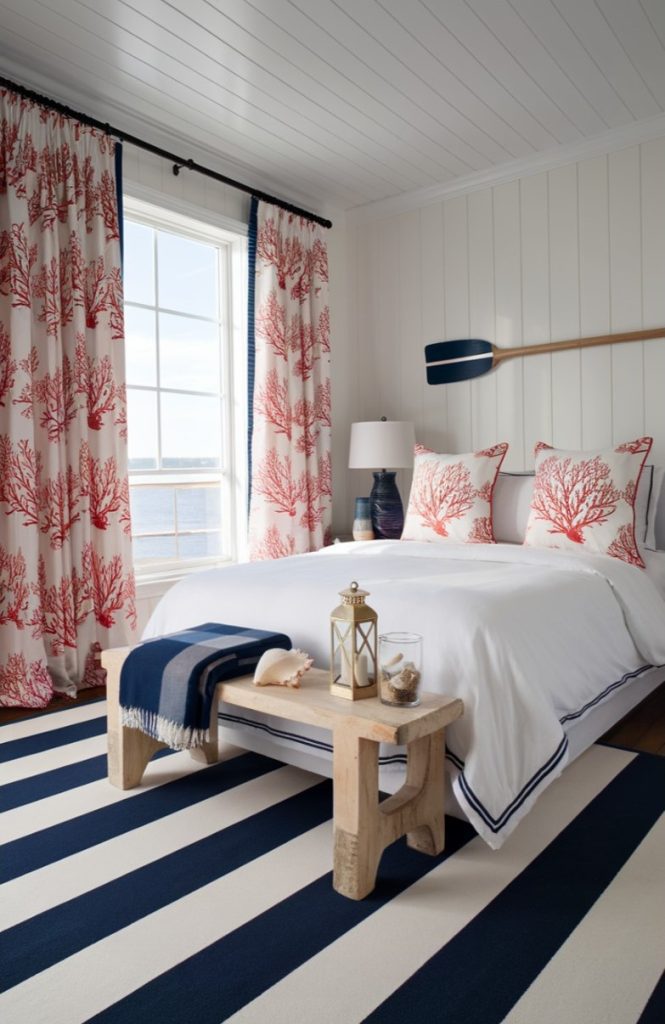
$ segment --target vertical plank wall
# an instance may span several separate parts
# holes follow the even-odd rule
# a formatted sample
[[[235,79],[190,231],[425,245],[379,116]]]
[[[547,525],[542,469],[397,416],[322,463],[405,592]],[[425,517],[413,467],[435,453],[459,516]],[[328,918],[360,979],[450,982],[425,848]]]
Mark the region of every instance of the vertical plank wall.
[[[665,138],[473,192],[401,214],[348,227],[349,304],[348,323],[354,330],[355,374],[362,382],[362,398],[355,407],[357,418],[413,419],[418,439],[440,451],[469,451],[503,439],[510,443],[507,469],[532,468],[534,443],[541,438],[559,447],[582,448],[606,446],[647,433],[654,435],[653,461],[665,466],[665,339],[509,360],[491,374],[470,382],[434,387],[426,384],[423,347],[428,341],[476,336],[506,347],[665,324]],[[353,471],[349,490],[360,494],[365,481]]]

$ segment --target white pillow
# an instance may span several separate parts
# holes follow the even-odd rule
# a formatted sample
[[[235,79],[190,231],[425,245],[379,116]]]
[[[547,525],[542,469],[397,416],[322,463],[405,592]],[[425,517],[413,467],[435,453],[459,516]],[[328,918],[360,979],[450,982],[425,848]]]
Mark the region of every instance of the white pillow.
[[[525,536],[534,484],[534,472],[514,473],[500,472],[494,489],[492,510],[494,535],[497,542],[523,544]]]
[[[534,484],[535,472],[500,472],[494,490],[492,511],[494,535],[497,542],[524,544]],[[635,530],[638,546],[653,550],[657,548],[655,533],[656,511],[660,492],[665,474],[665,468],[645,466],[639,481],[635,506]]]
[[[650,550],[657,550],[656,528],[657,510],[665,473],[665,468],[652,466],[645,466],[638,490],[636,509],[636,522],[640,521],[637,519],[641,492],[648,490],[647,517],[644,546]]]

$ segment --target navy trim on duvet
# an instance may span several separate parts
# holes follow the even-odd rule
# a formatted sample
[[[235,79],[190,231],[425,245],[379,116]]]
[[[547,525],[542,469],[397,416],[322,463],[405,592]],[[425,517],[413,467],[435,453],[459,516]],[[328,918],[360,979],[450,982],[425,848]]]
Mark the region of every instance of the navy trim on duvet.
[[[569,713],[560,719],[562,725],[567,722],[573,720],[582,716],[585,712],[599,703],[610,693],[624,684],[628,681],[633,679],[654,667],[650,665],[645,665],[636,670],[627,673],[619,680],[612,683],[607,687],[603,691],[577,711]],[[664,666],[654,666],[658,668]]]
[[[558,765],[568,750],[568,740],[565,735],[557,748],[548,760],[531,778],[498,818],[494,818],[479,800],[469,785],[463,772],[458,776],[460,787],[468,803],[482,819],[490,830],[496,833],[503,829],[513,815],[540,784]]]
[[[466,800],[493,833],[499,832],[545,778],[555,770],[568,750],[568,738],[564,735],[559,745],[549,758],[536,772],[499,816],[495,818],[481,802],[469,784],[464,774],[465,761],[446,748],[446,757],[459,771],[459,785]],[[261,722],[220,711],[218,715],[219,719],[240,725],[247,725],[274,736],[332,753],[332,744],[289,731],[278,729]],[[627,673],[620,679],[610,684],[599,694],[576,711],[568,713],[559,720],[562,725],[581,716],[615,690],[654,667],[650,665],[645,665],[637,669]],[[406,764],[406,754],[379,756],[379,766],[391,764]]]

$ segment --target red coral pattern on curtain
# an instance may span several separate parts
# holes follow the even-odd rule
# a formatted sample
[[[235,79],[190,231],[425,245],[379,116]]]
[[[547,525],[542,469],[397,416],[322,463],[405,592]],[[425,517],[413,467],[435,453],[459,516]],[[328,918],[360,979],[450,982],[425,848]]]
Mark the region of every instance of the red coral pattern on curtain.
[[[320,226],[261,201],[258,208],[255,296],[256,311],[255,324],[256,345],[252,448],[252,490],[249,531],[249,552],[252,559],[276,558],[316,550],[330,541],[332,490],[332,473],[330,449],[331,417],[330,342],[327,253]]]
[[[101,648],[127,643],[135,624],[135,594],[132,568],[127,471],[123,309],[114,142],[98,132],[0,88],[0,705],[45,706],[56,688],[73,696],[81,686],[97,685],[103,677],[97,656]]]
[[[586,550],[613,556],[643,569],[644,564],[636,542],[634,524],[634,506],[640,474],[652,444],[652,437],[643,437],[618,446],[612,451],[586,453],[558,451],[543,442],[536,444],[536,470],[533,494],[525,541],[526,545],[570,549],[583,546]]]

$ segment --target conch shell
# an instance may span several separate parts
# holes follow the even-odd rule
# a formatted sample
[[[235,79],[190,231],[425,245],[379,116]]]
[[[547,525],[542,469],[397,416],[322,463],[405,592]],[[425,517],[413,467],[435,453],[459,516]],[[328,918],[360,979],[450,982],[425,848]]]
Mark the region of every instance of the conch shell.
[[[313,665],[313,660],[305,652],[295,649],[287,651],[277,648],[272,648],[265,651],[261,657],[256,667],[253,681],[255,685],[260,686],[272,684],[299,688],[302,675]]]

